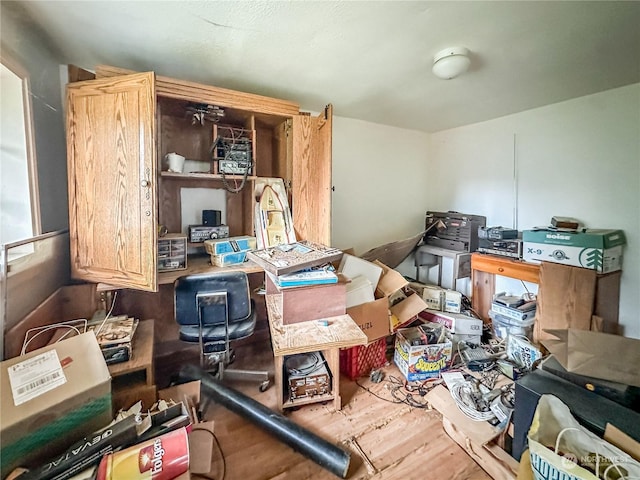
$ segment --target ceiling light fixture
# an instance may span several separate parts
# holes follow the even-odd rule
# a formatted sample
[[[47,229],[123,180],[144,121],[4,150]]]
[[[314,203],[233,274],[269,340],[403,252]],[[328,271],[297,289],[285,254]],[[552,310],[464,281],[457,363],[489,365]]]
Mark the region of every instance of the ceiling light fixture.
[[[434,61],[432,69],[433,73],[438,77],[442,79],[452,79],[467,71],[470,65],[469,50],[464,47],[452,47],[439,51],[434,57]]]

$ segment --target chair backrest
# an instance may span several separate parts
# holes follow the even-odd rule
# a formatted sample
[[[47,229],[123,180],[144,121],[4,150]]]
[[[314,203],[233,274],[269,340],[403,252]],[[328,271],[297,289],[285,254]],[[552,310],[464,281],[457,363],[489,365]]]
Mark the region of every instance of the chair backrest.
[[[202,323],[208,325],[225,323],[226,311],[229,316],[229,323],[245,320],[251,315],[252,311],[248,279],[246,273],[239,271],[187,275],[179,278],[174,283],[175,306],[174,317],[179,325],[199,325],[199,313],[198,308],[199,300],[211,294],[222,294],[220,298],[226,298],[226,303],[210,302],[202,308]]]

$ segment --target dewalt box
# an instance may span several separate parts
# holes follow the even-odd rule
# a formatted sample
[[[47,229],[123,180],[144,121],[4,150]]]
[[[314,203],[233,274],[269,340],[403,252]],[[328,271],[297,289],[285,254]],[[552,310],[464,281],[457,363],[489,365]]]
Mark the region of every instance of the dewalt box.
[[[548,230],[523,230],[523,257],[525,261],[536,262],[547,261],[596,270],[599,273],[608,273],[622,269],[623,246],[627,243],[623,230],[605,229],[588,229],[583,232],[568,232]]]
[[[111,387],[111,377],[94,333],[88,332],[33,351],[0,363],[1,416],[0,421],[0,455],[2,459],[1,475],[2,479],[17,466],[35,467],[41,462],[61,453],[78,440],[106,426],[112,420]]]

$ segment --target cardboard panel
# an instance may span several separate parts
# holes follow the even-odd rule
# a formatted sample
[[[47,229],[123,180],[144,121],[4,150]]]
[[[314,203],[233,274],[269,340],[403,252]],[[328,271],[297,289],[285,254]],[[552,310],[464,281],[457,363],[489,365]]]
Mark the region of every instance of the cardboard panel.
[[[538,295],[538,306],[534,331],[534,341],[556,338],[544,332],[545,329],[571,329],[590,330],[595,297],[596,281],[596,270],[569,266],[548,262],[542,262],[540,269],[540,285]]]

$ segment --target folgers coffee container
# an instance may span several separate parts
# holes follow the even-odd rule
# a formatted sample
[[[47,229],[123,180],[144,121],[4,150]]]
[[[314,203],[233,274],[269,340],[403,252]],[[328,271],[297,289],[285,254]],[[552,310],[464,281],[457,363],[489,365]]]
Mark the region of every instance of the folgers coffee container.
[[[105,455],[102,459],[98,469],[97,480],[144,480],[148,479],[159,480],[171,480],[187,471],[189,467],[189,455],[187,431],[185,427],[179,429],[151,439],[118,452]]]

